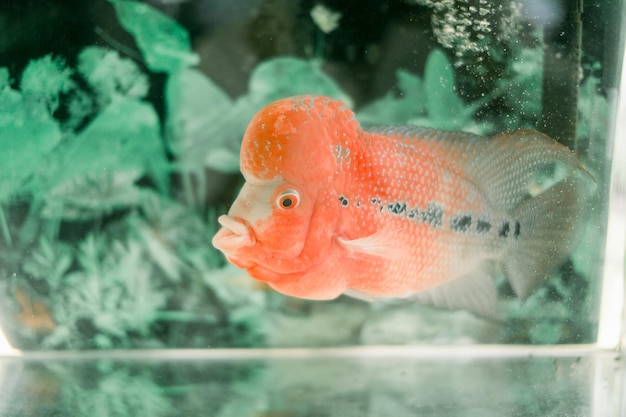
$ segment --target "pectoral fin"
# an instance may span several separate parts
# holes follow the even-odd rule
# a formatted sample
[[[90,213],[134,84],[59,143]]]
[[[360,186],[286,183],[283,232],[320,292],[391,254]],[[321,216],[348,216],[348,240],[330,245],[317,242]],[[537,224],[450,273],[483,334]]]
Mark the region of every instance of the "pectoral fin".
[[[339,237],[337,239],[337,243],[342,247],[354,255],[367,255],[383,257],[390,259],[394,259],[401,257],[404,249],[396,237],[394,237],[392,231],[378,231],[369,236],[350,240]]]

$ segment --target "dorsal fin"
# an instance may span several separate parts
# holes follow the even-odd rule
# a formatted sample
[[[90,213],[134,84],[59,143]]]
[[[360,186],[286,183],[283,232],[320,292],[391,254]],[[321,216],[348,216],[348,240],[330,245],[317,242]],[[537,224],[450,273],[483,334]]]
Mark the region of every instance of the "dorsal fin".
[[[522,129],[503,133],[490,138],[470,133],[447,131],[410,126],[401,127],[382,127],[370,129],[370,133],[381,134],[405,141],[415,141],[420,143],[420,148],[427,152],[432,149],[439,156],[445,156],[451,163],[463,165],[463,170],[475,186],[482,190],[493,208],[508,212],[516,207],[532,193],[531,186],[541,168],[555,162],[566,165],[569,171],[582,172],[592,184],[593,180],[570,150],[538,131]]]
[[[537,131],[523,129],[505,133],[493,137],[488,140],[488,146],[484,146],[466,166],[466,172],[486,184],[483,188],[488,199],[494,206],[508,212],[515,209],[521,203],[528,198],[546,190],[550,186],[542,183],[539,177],[543,168],[549,168],[556,163],[560,164],[566,168],[561,178],[556,178],[557,182],[571,175],[575,172],[584,176],[589,183],[589,192],[593,187],[593,179],[570,150],[547,136]],[[533,190],[533,186],[538,186],[538,190]]]

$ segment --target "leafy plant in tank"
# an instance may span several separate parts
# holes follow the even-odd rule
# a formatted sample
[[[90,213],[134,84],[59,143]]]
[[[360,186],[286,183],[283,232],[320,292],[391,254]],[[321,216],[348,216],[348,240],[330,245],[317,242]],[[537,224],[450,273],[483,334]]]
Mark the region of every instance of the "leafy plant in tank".
[[[406,124],[440,129],[472,131],[476,133],[484,133],[489,131],[491,127],[489,123],[476,123],[473,116],[478,109],[493,97],[491,96],[471,104],[466,104],[457,93],[455,77],[452,64],[444,53],[440,49],[435,49],[429,53],[426,62],[423,80],[418,76],[401,69],[396,72],[397,82],[402,95],[398,98],[391,92],[381,99],[365,106],[359,110],[357,117],[364,126],[375,126],[385,124],[401,125]]]
[[[221,301],[211,285],[203,279],[204,271],[218,268],[223,264],[210,245],[213,217],[190,208],[175,198],[169,179],[178,171],[168,155],[160,118],[146,97],[150,87],[147,74],[134,62],[109,49],[94,46],[85,48],[78,57],[75,69],[70,67],[59,57],[47,56],[30,62],[16,83],[7,69],[0,69],[0,135],[3,147],[0,189],[3,288],[6,301],[3,313],[9,320],[3,324],[16,339],[18,347],[79,348],[100,348],[146,346],[174,346],[188,342],[183,336],[192,336],[201,347],[207,344],[197,334],[220,334],[212,344],[236,344],[259,343],[258,332],[252,328],[243,328],[230,315],[242,304],[262,306],[262,300],[251,304],[238,300]],[[113,2],[123,23],[134,19],[136,26],[159,33],[150,40],[138,34],[138,42],[148,50],[145,61],[155,69],[176,71],[196,62],[194,54],[181,52],[186,32],[165,16],[138,2]],[[231,325],[243,330],[241,334],[227,330]]]

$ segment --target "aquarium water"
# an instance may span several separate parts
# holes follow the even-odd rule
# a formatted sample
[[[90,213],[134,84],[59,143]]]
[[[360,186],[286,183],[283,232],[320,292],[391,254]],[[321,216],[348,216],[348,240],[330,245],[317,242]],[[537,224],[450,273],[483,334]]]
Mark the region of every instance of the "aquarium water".
[[[0,3],[0,266],[0,416],[215,416],[219,417],[362,416],[618,416],[626,414],[626,375],[622,356],[626,222],[626,95],[624,91],[626,4],[623,0],[364,0],[166,0],[10,1]],[[370,302],[346,296],[321,302],[285,296],[230,264],[210,241],[219,228],[218,217],[227,213],[244,182],[239,169],[239,150],[246,127],[258,110],[281,98],[305,94],[329,96],[350,106],[362,128],[410,125],[490,136],[515,129],[537,129],[569,148],[592,178],[598,195],[585,203],[586,217],[575,249],[542,285],[521,300],[501,272],[496,275],[497,317],[484,317],[462,309],[444,310],[412,301]],[[562,173],[553,165],[536,174],[536,184],[557,183]]]

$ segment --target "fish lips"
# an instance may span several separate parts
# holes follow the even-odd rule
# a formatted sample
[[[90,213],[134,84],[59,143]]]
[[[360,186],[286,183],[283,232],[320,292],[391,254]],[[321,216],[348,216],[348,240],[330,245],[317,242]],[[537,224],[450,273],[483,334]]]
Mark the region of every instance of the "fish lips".
[[[255,250],[255,246],[259,243],[253,229],[244,219],[229,215],[223,215],[218,218],[218,223],[222,226],[211,240],[214,247],[223,252],[229,262],[238,267],[246,270],[251,277],[257,280],[272,283],[279,281],[295,273],[300,274],[307,272],[307,268],[293,270],[290,268],[272,268],[266,261],[273,258],[266,253],[261,251]]]
[[[222,226],[212,239],[213,246],[221,251],[228,257],[232,255],[243,248],[250,247],[256,243],[256,238],[252,229],[245,220],[227,215],[223,215],[218,218],[218,223]]]

